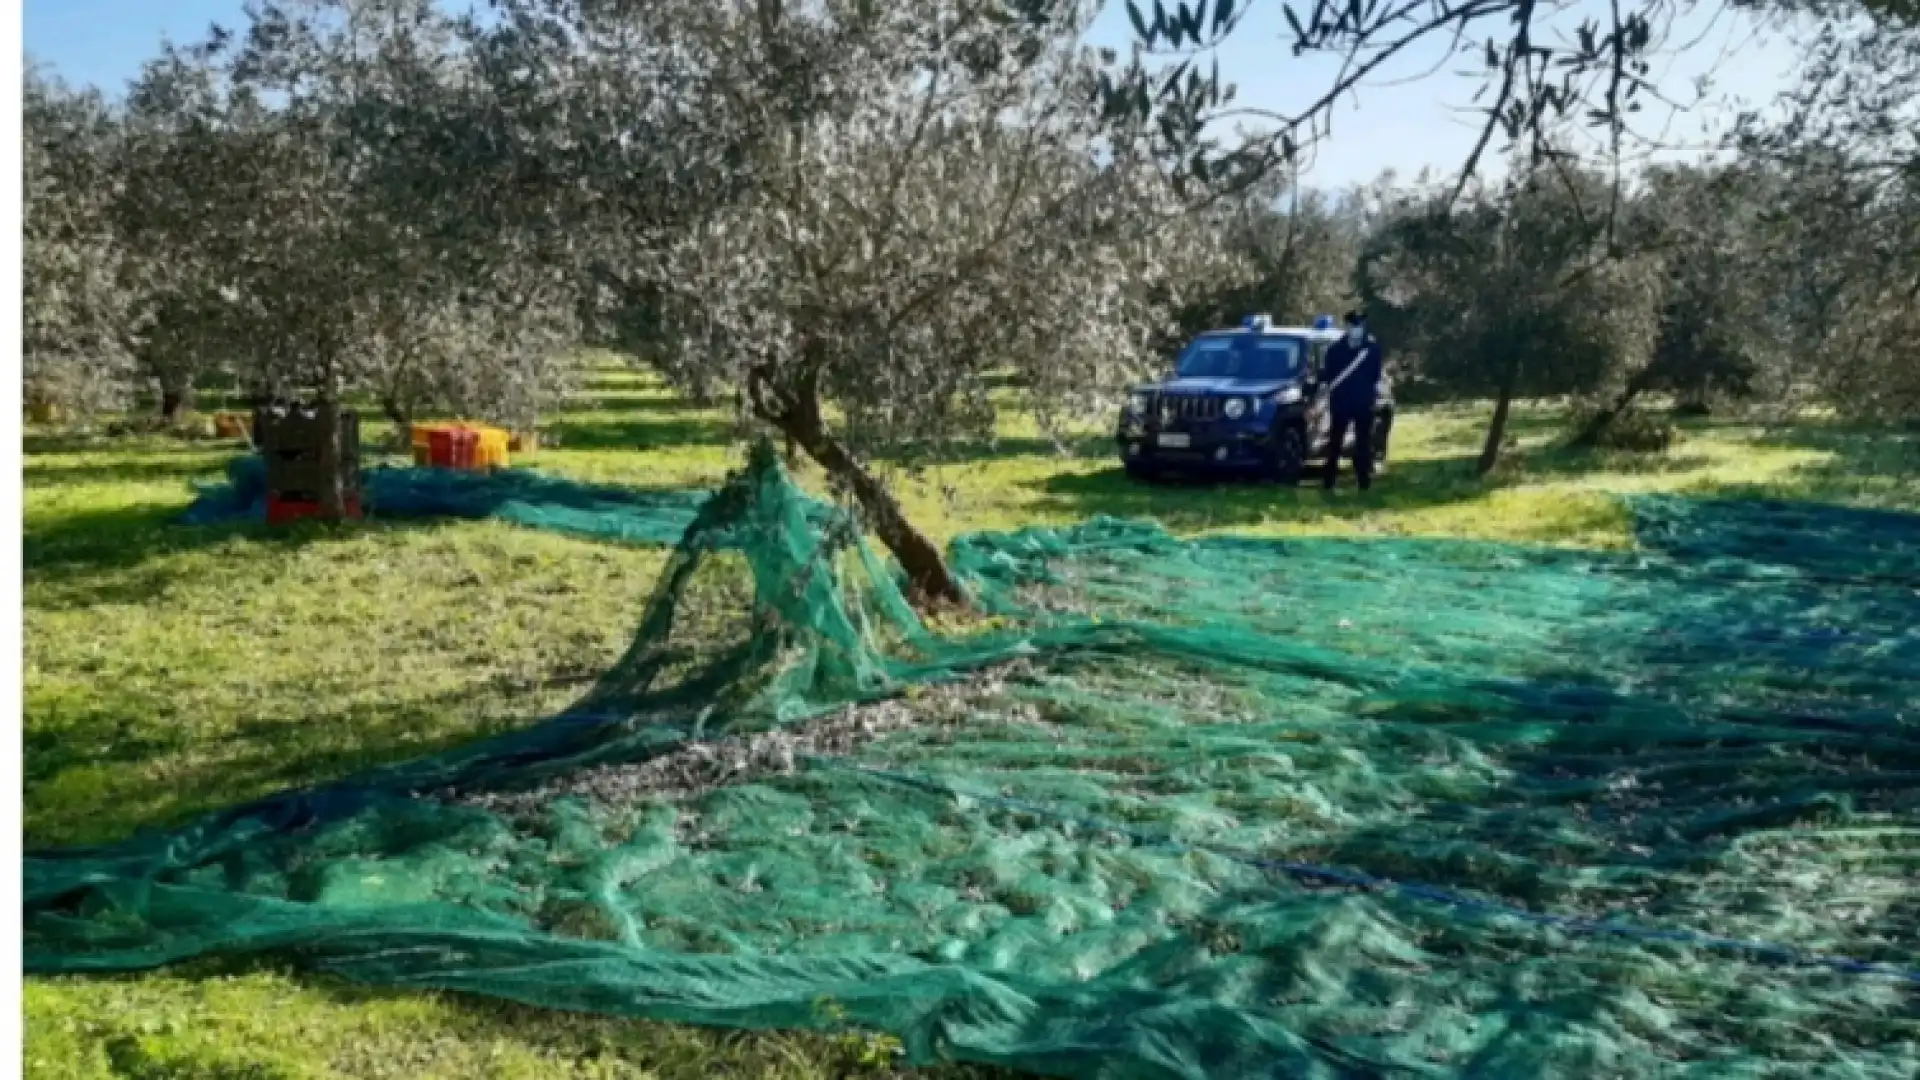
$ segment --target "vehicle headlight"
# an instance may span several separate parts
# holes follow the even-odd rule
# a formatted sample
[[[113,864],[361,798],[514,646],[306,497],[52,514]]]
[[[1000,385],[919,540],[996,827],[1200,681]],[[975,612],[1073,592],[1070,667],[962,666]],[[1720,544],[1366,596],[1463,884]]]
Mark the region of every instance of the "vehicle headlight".
[[[1228,400],[1223,407],[1223,415],[1230,420],[1237,420],[1243,417],[1248,410],[1245,399],[1235,397]]]
[[[1149,408],[1149,400],[1147,394],[1135,392],[1128,396],[1127,407],[1130,412],[1140,415],[1145,415]]]
[[[1287,405],[1299,402],[1302,398],[1302,390],[1296,386],[1289,386],[1281,389],[1274,394],[1273,399],[1276,405]]]

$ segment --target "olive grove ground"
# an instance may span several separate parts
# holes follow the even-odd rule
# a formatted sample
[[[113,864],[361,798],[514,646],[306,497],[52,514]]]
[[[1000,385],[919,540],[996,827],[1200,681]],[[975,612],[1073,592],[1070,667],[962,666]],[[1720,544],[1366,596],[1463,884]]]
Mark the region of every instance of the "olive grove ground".
[[[106,840],[289,785],[311,783],[436,749],[554,710],[620,654],[664,556],[489,523],[381,525],[272,534],[254,526],[180,528],[169,521],[190,499],[189,480],[216,477],[236,444],[102,438],[31,429],[26,441],[26,840],[33,846]],[[1138,487],[1122,478],[1099,429],[1059,454],[1053,444],[1016,422],[972,458],[900,483],[907,508],[935,537],[1108,515],[1155,517],[1179,532],[1436,535],[1589,546],[1629,543],[1621,493],[1761,494],[1920,510],[1920,433],[1836,428],[1815,419],[1771,430],[1729,421],[1695,423],[1662,455],[1574,455],[1553,447],[1565,425],[1555,406],[1532,404],[1515,418],[1518,451],[1490,478],[1473,475],[1485,409],[1457,406],[1409,411],[1396,429],[1394,464],[1367,496],[1268,487]],[[29,1076],[418,1077],[875,1076],[893,1073],[884,1040],[720,1033],[529,1011],[502,1004],[368,990],[266,968],[197,966],[132,979],[33,979],[26,987]],[[569,476],[659,488],[715,482],[739,457],[727,418],[677,401],[646,379],[610,369],[550,428],[557,444],[522,462]]]

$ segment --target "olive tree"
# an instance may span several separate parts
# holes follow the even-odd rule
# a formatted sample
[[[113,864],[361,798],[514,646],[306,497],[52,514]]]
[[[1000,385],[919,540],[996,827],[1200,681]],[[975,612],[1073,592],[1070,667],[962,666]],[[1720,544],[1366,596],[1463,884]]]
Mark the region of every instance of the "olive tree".
[[[180,348],[220,357],[259,397],[312,397],[322,417],[323,509],[336,516],[342,507],[338,412],[347,393],[368,389],[413,405],[418,398],[393,392],[419,378],[429,400],[504,418],[526,418],[568,382],[569,367],[556,341],[569,335],[571,298],[558,291],[554,276],[526,262],[513,234],[494,234],[484,244],[446,225],[462,213],[456,194],[436,182],[449,168],[435,140],[442,110],[458,100],[467,72],[452,22],[424,0],[291,0],[250,5],[247,26],[236,37],[217,31],[204,50],[217,85],[195,95],[200,118],[167,131],[154,160],[170,230],[195,256],[198,269],[181,287]]]
[[[422,410],[438,409],[530,432],[546,409],[576,388],[584,369],[577,352],[581,336],[572,293],[546,275],[506,267],[492,283],[447,295],[416,296],[404,293],[374,299],[375,331],[369,352],[375,359],[368,385],[401,433]]]
[[[1232,324],[1254,312],[1289,321],[1349,309],[1357,299],[1353,291],[1352,274],[1364,234],[1351,197],[1339,198],[1306,187],[1295,169],[1280,168],[1220,204],[1205,218],[1211,243],[1236,262],[1229,273],[1211,286],[1195,290],[1162,345],[1166,351],[1176,350],[1197,332]]]
[[[1767,240],[1760,226],[1766,194],[1752,170],[1737,165],[1671,166],[1652,170],[1632,194],[1617,236],[1614,255],[1625,260],[1630,252],[1647,274],[1651,290],[1650,341],[1644,352],[1623,360],[1591,395],[1596,404],[1579,416],[1571,441],[1574,446],[1591,447],[1648,392],[1669,392],[1687,409],[1705,409],[1712,398],[1745,398],[1775,373],[1780,356],[1771,293],[1762,275],[1755,272],[1765,259]]]
[[[111,206],[124,183],[116,162],[117,120],[97,92],[75,90],[31,67],[26,76],[23,100],[23,376],[27,401],[87,411],[122,405],[134,388],[134,349],[145,323],[141,293],[134,280],[122,237],[115,230]]]
[[[126,179],[112,207],[116,226],[142,284],[151,319],[135,351],[141,376],[156,385],[161,415],[169,421],[192,405],[197,380],[228,368],[232,346],[222,339],[226,299],[222,292],[228,270],[214,241],[233,208],[207,196],[224,189],[219,171],[227,149],[229,101],[214,50],[204,45],[179,47],[166,43],[158,56],[144,64],[127,97],[121,153]]]
[[[1879,25],[1859,23],[1820,27],[1805,44],[1806,64],[1787,99],[1784,119],[1750,118],[1738,138],[1746,163],[1767,184],[1763,226],[1766,257],[1754,268],[1769,282],[1778,306],[1791,314],[1789,333],[1801,388],[1860,418],[1889,419],[1920,417],[1920,222],[1920,31],[1920,24],[1890,20]]]
[[[541,120],[558,160],[577,164],[600,209],[579,210],[593,237],[620,236],[621,248],[592,250],[584,264],[610,321],[633,329],[658,367],[679,388],[732,387],[749,415],[787,437],[855,501],[924,599],[963,599],[936,545],[903,514],[877,462],[957,436],[985,434],[995,414],[987,374],[1015,371],[1027,406],[1046,419],[1085,411],[1150,362],[1149,341],[1183,297],[1179,286],[1217,260],[1169,174],[1156,129],[1103,108],[1100,58],[1082,46],[1089,5],[1001,0],[914,0],[904,3],[669,0],[645,6],[528,2],[506,21],[519,51],[500,69],[554,72],[542,88],[506,79],[510,107]],[[581,148],[652,157],[622,182]]]
[[[1715,394],[1742,398],[1750,393],[1773,351],[1767,331],[1767,297],[1752,269],[1764,255],[1756,193],[1744,169],[1675,168],[1656,171],[1641,199],[1656,235],[1664,272],[1655,339],[1647,366],[1628,380],[1628,395],[1646,390],[1671,392],[1683,407],[1706,408]]]
[[[1495,190],[1471,189],[1461,202],[1442,190],[1416,195],[1370,243],[1360,265],[1359,282],[1374,324],[1405,350],[1402,362],[1414,377],[1461,396],[1491,396],[1494,406],[1478,468],[1484,474],[1498,463],[1514,398],[1595,393],[1624,370],[1645,364],[1658,271],[1643,258],[1621,259],[1606,241],[1606,225],[1593,208],[1604,204],[1605,178],[1555,169],[1520,175]]]

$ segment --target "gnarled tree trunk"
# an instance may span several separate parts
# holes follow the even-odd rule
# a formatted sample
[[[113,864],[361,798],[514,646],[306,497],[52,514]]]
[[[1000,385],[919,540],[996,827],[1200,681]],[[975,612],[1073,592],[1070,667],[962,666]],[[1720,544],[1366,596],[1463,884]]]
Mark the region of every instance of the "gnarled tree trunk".
[[[411,432],[414,407],[411,399],[404,400],[395,392],[388,392],[381,397],[382,410],[387,418],[394,426],[393,445],[403,453],[411,446]]]
[[[160,379],[161,388],[160,411],[162,419],[169,424],[177,422],[184,413],[192,408],[194,403],[194,390],[190,376],[171,376],[163,375]]]
[[[1510,416],[1511,406],[1518,379],[1520,360],[1516,357],[1511,359],[1503,372],[1497,392],[1495,407],[1481,455],[1477,463],[1477,474],[1486,475],[1498,465]]]
[[[326,521],[337,522],[343,520],[346,514],[345,491],[342,474],[341,413],[341,389],[338,378],[330,374],[323,383],[317,407],[321,444],[320,451],[321,481],[318,493],[321,517]]]
[[[1574,438],[1571,445],[1580,449],[1589,449],[1597,445],[1608,429],[1632,404],[1651,382],[1651,366],[1635,374],[1609,404],[1594,415]]]
[[[817,397],[809,396],[777,410],[768,407],[751,392],[749,396],[763,419],[777,427],[788,441],[803,450],[834,479],[845,484],[858,501],[875,533],[900,563],[908,579],[910,593],[916,604],[968,604],[968,597],[949,568],[938,546],[908,520],[893,493],[854,454],[825,428]]]

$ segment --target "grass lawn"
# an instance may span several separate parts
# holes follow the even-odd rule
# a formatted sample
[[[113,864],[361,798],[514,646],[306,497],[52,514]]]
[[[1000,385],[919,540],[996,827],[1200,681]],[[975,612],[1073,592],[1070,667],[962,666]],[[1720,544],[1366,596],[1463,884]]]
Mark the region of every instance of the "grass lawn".
[[[490,524],[373,524],[341,530],[171,526],[194,478],[215,478],[236,445],[29,431],[25,472],[25,829],[30,846],[101,841],[253,796],[449,746],[547,713],[576,693],[625,646],[664,556]],[[1698,423],[1666,454],[1574,456],[1552,448],[1557,415],[1544,405],[1520,412],[1517,451],[1493,478],[1472,474],[1483,409],[1416,410],[1396,425],[1393,464],[1373,492],[1132,485],[1118,471],[1105,440],[1092,434],[1059,451],[1030,427],[1010,421],[997,444],[900,484],[910,513],[938,537],[1100,515],[1153,516],[1178,531],[1433,535],[1614,547],[1630,542],[1619,493],[1761,494],[1920,510],[1920,435],[1805,425],[1771,432],[1727,423]],[[815,1077],[895,1075],[884,1039],[715,1032],[531,1011],[485,1001],[369,990],[265,967],[197,967],[126,979],[30,979],[24,991],[30,1077]],[[683,404],[640,378],[610,373],[550,429],[558,443],[515,462],[587,479],[672,488],[717,480],[738,458],[725,417]]]

